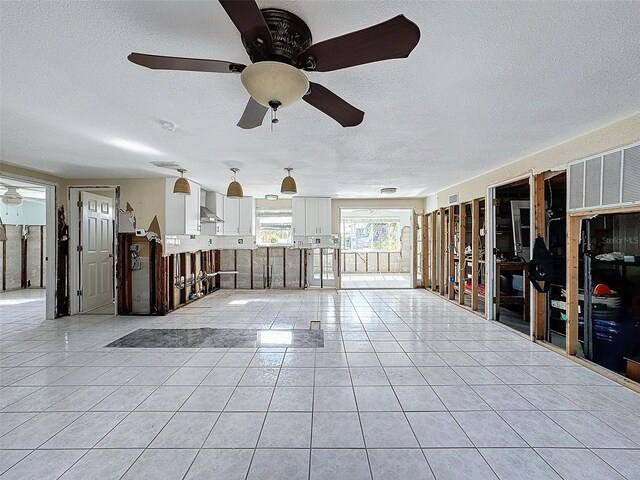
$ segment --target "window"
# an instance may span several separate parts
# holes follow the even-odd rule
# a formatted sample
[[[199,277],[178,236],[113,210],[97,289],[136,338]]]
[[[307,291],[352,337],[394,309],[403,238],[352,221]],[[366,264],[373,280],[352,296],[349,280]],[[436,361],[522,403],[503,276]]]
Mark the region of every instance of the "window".
[[[347,251],[399,251],[400,247],[400,231],[398,219],[391,219],[377,218],[373,219],[361,218],[344,218],[342,222],[342,237],[343,243],[342,248]]]
[[[257,244],[263,246],[288,245],[292,245],[292,213],[291,209],[282,209],[256,208],[257,224]]]

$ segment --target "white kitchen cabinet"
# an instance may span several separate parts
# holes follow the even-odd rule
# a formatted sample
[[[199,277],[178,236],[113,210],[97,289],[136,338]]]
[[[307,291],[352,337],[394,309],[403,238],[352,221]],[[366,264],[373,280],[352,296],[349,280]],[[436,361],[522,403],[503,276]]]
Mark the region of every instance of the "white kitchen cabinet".
[[[223,205],[225,216],[224,215],[223,234],[226,235],[239,235],[239,199],[231,199],[224,196]]]
[[[201,230],[200,213],[201,188],[199,184],[189,181],[191,191],[191,195],[181,195],[172,193],[176,178],[167,178],[165,188],[165,209],[166,235],[199,235]]]
[[[255,234],[255,199],[252,197],[244,197],[240,199],[230,199],[224,196],[224,221],[222,230],[224,235],[249,236]]]
[[[292,197],[292,233],[294,236],[299,235],[306,235],[306,198],[302,197]]]
[[[317,219],[316,223],[318,230],[318,234],[323,235],[330,235],[332,232],[332,221],[331,198],[318,198]]]
[[[315,236],[320,235],[330,235],[332,229],[331,218],[332,214],[331,209],[331,198],[302,197],[294,197],[292,205],[292,219],[294,231],[293,234],[298,235]]]

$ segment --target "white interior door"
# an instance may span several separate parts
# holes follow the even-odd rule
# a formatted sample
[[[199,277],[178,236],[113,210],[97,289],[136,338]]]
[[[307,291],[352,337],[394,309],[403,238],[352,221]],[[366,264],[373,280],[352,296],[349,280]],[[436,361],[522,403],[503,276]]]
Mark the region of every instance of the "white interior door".
[[[82,210],[82,224],[81,245],[82,249],[81,276],[81,312],[87,312],[109,304],[113,304],[113,222],[114,218],[113,205],[113,199],[111,198],[87,192],[81,192]]]

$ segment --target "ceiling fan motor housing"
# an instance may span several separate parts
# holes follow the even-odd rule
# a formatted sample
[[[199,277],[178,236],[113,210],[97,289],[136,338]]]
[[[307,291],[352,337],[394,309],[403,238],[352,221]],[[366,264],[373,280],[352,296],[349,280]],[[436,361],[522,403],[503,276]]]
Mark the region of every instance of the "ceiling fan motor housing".
[[[283,62],[293,65],[296,59],[300,53],[312,45],[312,36],[309,28],[304,21],[297,16],[287,11],[274,8],[261,9],[262,15],[269,28],[272,38],[273,51],[269,52],[264,48],[264,44],[258,45],[249,42],[242,36],[242,42],[250,58],[253,63],[270,60]]]

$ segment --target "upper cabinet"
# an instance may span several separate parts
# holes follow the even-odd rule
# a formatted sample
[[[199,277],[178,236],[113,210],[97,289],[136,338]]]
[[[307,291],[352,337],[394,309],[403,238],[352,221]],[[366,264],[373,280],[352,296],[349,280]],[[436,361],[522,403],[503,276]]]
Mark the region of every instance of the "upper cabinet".
[[[230,199],[224,196],[224,222],[222,225],[223,235],[249,236],[255,234],[255,199],[252,197],[244,197],[240,199]]]
[[[224,196],[219,193],[211,191],[203,191],[204,195],[201,196],[201,204],[205,206],[212,213],[221,220],[224,220]],[[214,222],[210,221],[204,222],[203,220],[201,227],[201,234],[206,235],[223,235],[224,222],[219,221]]]
[[[332,215],[330,198],[298,197],[293,197],[292,202],[292,211],[293,235],[303,235],[307,236],[326,235],[331,235],[332,225],[331,219]]]
[[[189,181],[191,191],[191,195],[184,195],[174,194],[173,190],[176,178],[167,178],[165,188],[165,209],[166,235],[198,235],[201,233],[200,212],[201,188],[199,184]]]

